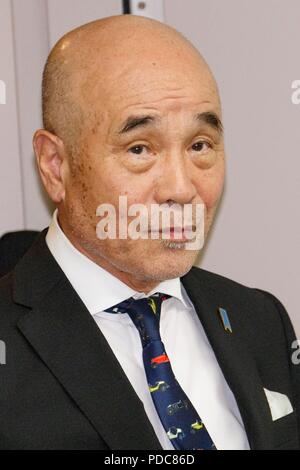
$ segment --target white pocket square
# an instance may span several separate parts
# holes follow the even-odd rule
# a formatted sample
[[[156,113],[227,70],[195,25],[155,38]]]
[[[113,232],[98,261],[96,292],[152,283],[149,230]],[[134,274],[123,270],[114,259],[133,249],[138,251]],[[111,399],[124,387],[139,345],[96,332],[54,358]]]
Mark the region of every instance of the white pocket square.
[[[273,391],[267,390],[269,389],[264,388],[264,391],[266,395],[269,406],[271,411],[272,419],[274,421],[287,415],[293,412],[293,408],[289,399],[287,396],[281,393]]]

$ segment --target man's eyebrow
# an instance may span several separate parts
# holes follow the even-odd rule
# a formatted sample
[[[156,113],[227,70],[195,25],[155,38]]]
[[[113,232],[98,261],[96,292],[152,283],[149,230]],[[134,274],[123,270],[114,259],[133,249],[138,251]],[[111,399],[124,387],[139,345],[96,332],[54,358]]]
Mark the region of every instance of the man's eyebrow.
[[[118,132],[120,134],[124,134],[129,132],[138,127],[143,127],[150,124],[154,124],[161,121],[160,117],[156,115],[143,115],[139,116],[135,115],[130,115],[125,121]],[[197,113],[194,117],[195,120],[202,124],[206,124],[217,130],[219,134],[223,134],[223,127],[222,123],[220,119],[216,113],[212,111],[205,111],[207,112]]]
[[[158,116],[150,115],[137,116],[133,115],[128,117],[121,127],[121,128],[118,132],[119,134],[123,134],[128,132],[140,126],[144,126],[148,124],[157,122],[161,120],[162,119]]]
[[[199,113],[194,116],[195,120],[199,122],[199,123],[203,123],[208,125],[215,129],[220,135],[223,133],[223,125],[220,118],[218,116],[215,112],[211,111],[207,111],[205,112]]]

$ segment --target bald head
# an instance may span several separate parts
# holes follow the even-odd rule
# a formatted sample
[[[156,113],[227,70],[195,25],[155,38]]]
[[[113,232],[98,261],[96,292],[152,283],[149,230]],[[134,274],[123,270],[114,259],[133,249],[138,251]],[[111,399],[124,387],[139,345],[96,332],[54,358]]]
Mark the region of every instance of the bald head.
[[[158,21],[143,17],[131,15],[122,15],[104,18],[81,26],[64,35],[53,48],[48,57],[43,74],[42,94],[43,124],[45,129],[61,138],[68,153],[73,156],[79,151],[81,139],[87,130],[94,131],[101,121],[101,114],[107,112],[105,105],[108,99],[117,100],[123,90],[134,89],[136,84],[148,80],[150,88],[154,83],[153,76],[158,69],[164,69],[166,76],[176,73],[186,73],[187,68],[197,76],[202,75],[206,84],[218,98],[217,86],[206,63],[194,46],[176,30]]]

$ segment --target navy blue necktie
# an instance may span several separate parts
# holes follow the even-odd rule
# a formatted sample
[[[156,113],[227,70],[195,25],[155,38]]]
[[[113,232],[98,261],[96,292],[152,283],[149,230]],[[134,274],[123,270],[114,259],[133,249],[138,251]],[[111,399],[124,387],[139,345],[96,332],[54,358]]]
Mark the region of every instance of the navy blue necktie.
[[[139,332],[143,348],[143,360],[150,393],[156,409],[168,437],[176,450],[217,450],[197,412],[177,381],[172,370],[171,365],[160,336],[159,323],[162,302],[171,296],[164,294],[158,293],[146,298],[136,299],[132,297],[106,310],[111,313],[128,313]]]

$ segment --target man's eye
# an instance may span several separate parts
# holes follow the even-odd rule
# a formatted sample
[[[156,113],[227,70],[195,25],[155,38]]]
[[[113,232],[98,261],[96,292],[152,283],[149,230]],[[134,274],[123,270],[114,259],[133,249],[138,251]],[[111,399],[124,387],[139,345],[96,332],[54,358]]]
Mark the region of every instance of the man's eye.
[[[142,154],[144,148],[145,150],[146,148],[146,146],[144,145],[137,145],[135,146],[134,146],[128,149],[129,152],[139,155]]]
[[[199,141],[192,145],[192,149],[196,151],[197,152],[205,151],[211,148],[212,147],[210,143],[206,141]]]

